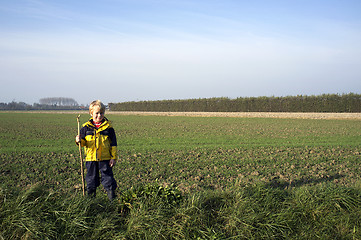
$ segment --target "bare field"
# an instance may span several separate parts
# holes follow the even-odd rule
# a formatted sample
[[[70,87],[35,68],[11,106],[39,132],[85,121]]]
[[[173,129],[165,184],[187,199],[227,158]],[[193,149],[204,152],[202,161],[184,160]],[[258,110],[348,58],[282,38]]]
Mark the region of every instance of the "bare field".
[[[282,118],[315,119],[361,119],[361,113],[295,113],[273,112],[148,112],[126,111],[116,112],[108,111],[107,114],[130,115],[143,115],[166,116],[179,116],[202,117],[233,117],[256,118]]]
[[[227,117],[250,118],[268,118],[301,119],[361,119],[361,113],[315,113],[306,112],[308,113],[300,112],[161,112],[139,111],[106,111],[106,114],[123,115],[128,115],[151,116],[177,116],[200,117]],[[36,113],[40,113],[63,114],[88,114],[88,111],[0,111],[3,112],[13,112]]]

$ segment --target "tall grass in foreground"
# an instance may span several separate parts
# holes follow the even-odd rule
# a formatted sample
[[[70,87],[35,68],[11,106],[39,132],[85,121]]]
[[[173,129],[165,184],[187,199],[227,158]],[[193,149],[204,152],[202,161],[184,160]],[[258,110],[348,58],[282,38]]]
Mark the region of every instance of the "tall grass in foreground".
[[[320,239],[361,239],[361,189],[360,184],[352,187],[341,187],[326,183],[313,186],[304,186],[296,188],[282,188],[277,184],[257,184],[250,186],[239,186],[220,191],[203,191],[182,196],[174,201],[169,201],[165,193],[161,194],[157,191],[143,191],[148,188],[143,186],[142,191],[133,191],[129,200],[130,191],[119,195],[117,200],[111,203],[103,196],[92,199],[73,194],[69,195],[53,192],[44,186],[36,185],[16,196],[4,189],[0,191],[0,239]]]

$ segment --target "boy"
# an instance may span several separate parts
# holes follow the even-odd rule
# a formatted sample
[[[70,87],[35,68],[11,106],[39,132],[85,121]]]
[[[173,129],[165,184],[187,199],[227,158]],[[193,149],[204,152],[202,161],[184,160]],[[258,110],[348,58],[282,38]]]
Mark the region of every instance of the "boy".
[[[76,135],[76,143],[84,147],[86,155],[85,162],[86,160],[87,175],[86,173],[87,192],[90,197],[95,197],[96,193],[96,189],[101,183],[106,191],[109,199],[112,200],[115,198],[115,189],[117,188],[117,184],[114,178],[112,168],[115,165],[117,157],[117,142],[115,132],[111,125],[110,121],[104,116],[105,112],[105,106],[101,101],[97,100],[91,103],[89,107],[89,111],[91,118],[89,121],[82,125],[80,132],[80,136]],[[101,174],[101,181],[100,176],[99,171]]]

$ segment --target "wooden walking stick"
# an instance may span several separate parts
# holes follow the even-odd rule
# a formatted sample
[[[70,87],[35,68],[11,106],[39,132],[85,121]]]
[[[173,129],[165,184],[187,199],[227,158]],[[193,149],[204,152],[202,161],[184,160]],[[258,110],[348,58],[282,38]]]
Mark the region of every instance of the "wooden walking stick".
[[[79,150],[81,166],[81,170],[82,186],[83,196],[85,196],[85,192],[84,175],[83,162],[81,146],[81,142],[80,141],[78,145],[79,146]],[[78,135],[80,139],[80,125],[79,120],[80,116],[79,114],[77,118],[78,128]],[[81,139],[79,140],[81,141]]]

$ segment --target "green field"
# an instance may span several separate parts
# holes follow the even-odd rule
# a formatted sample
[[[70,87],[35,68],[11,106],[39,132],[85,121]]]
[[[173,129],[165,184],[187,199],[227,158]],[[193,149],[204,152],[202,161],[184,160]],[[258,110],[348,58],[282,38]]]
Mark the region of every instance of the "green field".
[[[94,199],[82,198],[79,155],[74,139],[77,132],[76,114],[0,112],[2,123],[0,127],[0,239],[214,239],[361,239],[361,162],[361,120],[330,120],[250,118],[199,117],[133,116],[109,115],[117,134],[120,160],[114,169],[119,188],[117,200],[109,204],[104,194],[100,194]],[[88,120],[88,114],[82,114],[81,122]]]

